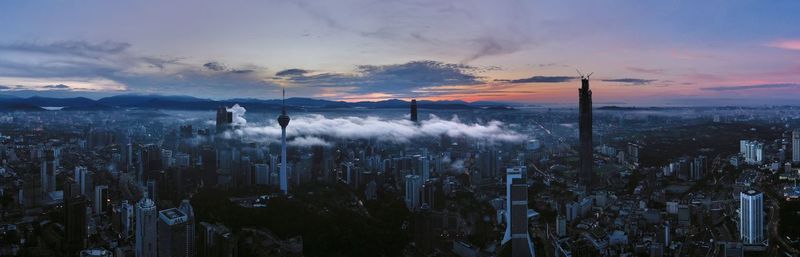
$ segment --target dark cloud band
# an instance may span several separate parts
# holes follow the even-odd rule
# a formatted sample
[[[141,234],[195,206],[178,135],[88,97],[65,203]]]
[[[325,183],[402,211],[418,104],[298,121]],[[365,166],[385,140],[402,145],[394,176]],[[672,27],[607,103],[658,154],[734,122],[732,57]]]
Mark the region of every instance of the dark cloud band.
[[[734,86],[728,86],[708,87],[702,88],[702,90],[717,91],[736,91],[740,90],[763,89],[786,88],[800,88],[800,84],[788,83],[781,83],[777,84],[758,84],[754,85]]]

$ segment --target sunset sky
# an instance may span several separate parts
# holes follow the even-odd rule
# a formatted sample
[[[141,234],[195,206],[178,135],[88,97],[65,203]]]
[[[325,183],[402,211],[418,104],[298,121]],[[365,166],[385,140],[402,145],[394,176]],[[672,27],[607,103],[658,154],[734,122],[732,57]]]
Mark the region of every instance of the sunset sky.
[[[422,99],[479,101],[483,100],[531,103],[573,103],[577,101],[577,69],[591,73],[595,103],[646,105],[798,104],[800,99],[800,1],[488,1],[484,0],[466,1],[295,1],[1,1],[0,11],[0,94],[21,96],[98,97],[122,94],[188,95],[205,98],[277,98],[284,86],[289,95],[347,101],[416,98]]]

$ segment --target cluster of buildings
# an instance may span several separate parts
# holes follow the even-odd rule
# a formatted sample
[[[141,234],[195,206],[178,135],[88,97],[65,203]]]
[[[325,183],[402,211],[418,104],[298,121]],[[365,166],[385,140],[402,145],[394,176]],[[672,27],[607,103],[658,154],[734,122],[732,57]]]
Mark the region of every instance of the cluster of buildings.
[[[158,121],[140,118],[113,120],[114,116],[46,115],[27,117],[21,114],[14,122],[20,129],[7,129],[12,132],[2,137],[1,151],[0,194],[3,198],[3,241],[0,256],[16,256],[34,250],[53,256],[237,256],[239,236],[222,224],[197,221],[188,197],[204,187],[226,188],[236,185],[274,185],[287,193],[286,147],[284,142],[282,164],[276,161],[277,155],[268,153],[265,147],[260,150],[249,149],[222,139],[222,134],[234,128],[232,113],[225,108],[219,108],[214,129],[193,129],[189,123],[171,131]],[[302,255],[302,240],[292,244],[275,246],[292,256]],[[254,237],[272,242],[284,242],[267,231],[253,230],[248,242]],[[103,128],[75,126],[47,127],[59,124],[95,124],[99,120],[117,123]]]
[[[639,150],[641,147],[640,145],[634,142],[628,142],[627,145],[620,150],[619,148],[605,144],[595,147],[595,152],[610,158],[614,161],[618,163],[622,163],[627,164],[633,166],[639,166]]]
[[[18,256],[33,250],[52,256],[208,256],[304,256],[304,237],[281,238],[266,228],[236,227],[220,218],[203,220],[192,205],[192,197],[205,190],[255,192],[250,196],[229,200],[247,208],[270,208],[269,199],[295,200],[304,185],[340,185],[352,193],[347,207],[369,217],[365,203],[395,201],[409,213],[399,228],[410,236],[401,251],[406,256],[717,256],[742,256],[746,253],[794,253],[774,228],[781,202],[800,199],[797,168],[800,163],[800,128],[773,140],[741,140],[738,154],[733,149],[729,156],[706,149],[653,160],[645,133],[684,121],[682,117],[662,118],[593,111],[589,77],[581,77],[578,111],[541,109],[534,112],[492,113],[534,138],[505,144],[445,135],[400,143],[387,140],[358,140],[327,138],[331,145],[287,146],[287,131],[291,120],[284,105],[276,120],[281,129],[280,143],[245,142],[236,137],[236,114],[223,106],[207,121],[167,121],[140,117],[151,113],[127,113],[131,120],[101,113],[84,115],[8,114],[0,119],[12,121],[14,128],[0,125],[0,187],[4,216],[0,233],[0,255]],[[409,118],[414,124],[425,126],[418,118],[418,101],[411,100]],[[716,126],[734,118],[713,115]],[[732,148],[739,137],[725,142]]]
[[[662,167],[663,176],[669,177],[676,176],[678,179],[696,181],[702,179],[706,175],[708,168],[708,159],[705,155],[700,155],[694,158],[690,157],[682,157]]]
[[[764,161],[764,143],[754,140],[740,140],[740,154],[744,157],[744,162],[750,165],[761,165]]]

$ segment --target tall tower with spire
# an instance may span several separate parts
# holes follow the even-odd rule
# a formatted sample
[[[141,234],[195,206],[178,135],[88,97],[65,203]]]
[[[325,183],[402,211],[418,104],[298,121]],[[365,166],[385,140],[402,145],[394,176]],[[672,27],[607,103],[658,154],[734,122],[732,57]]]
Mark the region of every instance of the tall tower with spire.
[[[592,170],[593,161],[592,138],[592,92],[589,87],[589,75],[585,76],[581,75],[581,88],[579,88],[579,142],[580,140],[579,155],[580,159],[579,164],[580,169],[578,174],[579,180],[582,186],[586,187],[587,191],[591,189],[591,185],[593,173]]]
[[[286,132],[286,128],[290,121],[290,117],[287,115],[285,103],[285,89],[283,89],[283,93],[282,112],[280,116],[276,119],[281,127],[282,134],[281,135],[281,163],[279,176],[280,184],[280,189],[283,194],[288,194],[287,168]]]

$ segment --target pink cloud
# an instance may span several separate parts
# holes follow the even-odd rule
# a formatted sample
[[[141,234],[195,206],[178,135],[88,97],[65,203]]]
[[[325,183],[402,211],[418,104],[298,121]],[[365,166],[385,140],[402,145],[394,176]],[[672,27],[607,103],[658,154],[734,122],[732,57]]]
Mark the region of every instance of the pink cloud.
[[[768,44],[766,45],[770,47],[785,49],[788,50],[800,50],[800,39],[793,39],[791,40],[781,40],[772,42]]]

